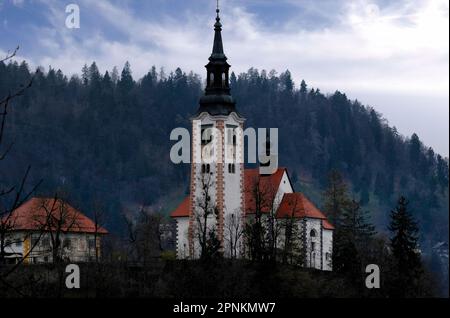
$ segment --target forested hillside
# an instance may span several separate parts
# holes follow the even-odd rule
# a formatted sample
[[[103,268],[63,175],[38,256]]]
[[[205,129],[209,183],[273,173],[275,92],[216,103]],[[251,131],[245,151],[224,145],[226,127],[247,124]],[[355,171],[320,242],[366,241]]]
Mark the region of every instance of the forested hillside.
[[[43,195],[52,195],[57,189],[67,192],[72,202],[88,213],[95,202],[100,202],[109,213],[108,228],[118,232],[123,227],[120,216],[123,209],[141,205],[147,205],[166,213],[185,195],[189,180],[189,165],[173,165],[169,159],[171,129],[181,126],[189,128],[189,118],[197,108],[202,91],[202,80],[198,75],[177,70],[168,74],[154,67],[141,79],[134,79],[128,62],[120,73],[115,70],[101,74],[94,62],[90,67],[84,67],[80,76],[66,77],[61,71],[52,69],[38,74],[31,88],[10,107],[6,129],[6,142],[15,142],[3,165],[9,168],[0,170],[0,183],[16,184],[28,166],[32,169],[29,188],[40,179],[44,180],[37,193]],[[293,82],[289,71],[279,74],[251,69],[245,73],[231,76],[232,93],[237,102],[237,109],[247,119],[246,126],[279,128],[279,142],[280,164],[289,168],[296,190],[305,192],[321,207],[322,195],[329,172],[333,169],[339,170],[351,186],[352,193],[370,212],[379,232],[385,231],[390,211],[401,193],[409,198],[414,215],[419,221],[422,246],[427,251],[434,243],[448,239],[448,161],[422,143],[417,135],[403,136],[372,108],[365,107],[360,101],[349,101],[344,93],[336,92],[327,96],[303,82],[299,85]],[[0,96],[30,79],[30,70],[25,62],[19,64],[15,63],[0,64]]]

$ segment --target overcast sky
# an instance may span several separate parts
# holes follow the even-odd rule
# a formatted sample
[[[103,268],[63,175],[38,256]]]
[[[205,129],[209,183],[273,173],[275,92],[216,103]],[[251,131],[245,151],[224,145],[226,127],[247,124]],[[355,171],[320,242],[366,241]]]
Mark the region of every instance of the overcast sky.
[[[242,0],[221,0],[224,46],[233,71],[239,73],[253,67],[281,72],[289,68],[298,86],[302,78],[312,87],[319,88],[325,93],[339,90],[367,105],[371,105],[404,135],[408,136],[416,131],[424,142],[446,157],[449,153],[449,0],[444,0]],[[141,78],[154,64],[169,71],[179,66],[186,71],[193,70],[203,76],[206,62],[212,47],[215,0],[186,0],[108,1],[4,0],[0,0],[0,57],[17,45],[21,46],[19,59],[26,59],[30,65],[58,68],[69,74],[80,73],[81,67],[95,60],[102,72],[117,66],[121,69],[126,60],[130,61],[135,79]],[[78,4],[81,11],[81,29],[65,28],[65,6],[70,3]]]

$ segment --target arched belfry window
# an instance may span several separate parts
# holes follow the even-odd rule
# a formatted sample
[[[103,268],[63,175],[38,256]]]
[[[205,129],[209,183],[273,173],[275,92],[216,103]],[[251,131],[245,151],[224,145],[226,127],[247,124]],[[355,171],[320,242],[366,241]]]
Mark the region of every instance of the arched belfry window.
[[[313,228],[310,232],[310,236],[312,237],[316,237],[316,232]]]
[[[210,86],[214,86],[214,73],[211,72],[210,75]]]
[[[226,85],[226,75],[223,71],[222,76],[222,86],[225,87]]]

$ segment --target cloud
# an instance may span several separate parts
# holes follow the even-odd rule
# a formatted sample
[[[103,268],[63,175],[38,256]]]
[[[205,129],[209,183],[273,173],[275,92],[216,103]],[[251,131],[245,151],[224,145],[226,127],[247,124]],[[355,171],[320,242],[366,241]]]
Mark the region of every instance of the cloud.
[[[367,0],[344,2],[333,26],[309,31],[296,26],[295,19],[288,21],[279,30],[268,30],[257,15],[240,6],[225,10],[223,14],[225,48],[236,71],[243,71],[252,66],[282,70],[289,68],[297,79],[305,78],[328,89],[346,88],[351,89],[407,91],[412,89],[416,92],[445,94],[448,86],[448,71],[444,70],[448,53],[448,2],[444,0],[406,1],[399,5],[381,8],[376,2]],[[76,38],[76,33],[54,25],[57,35],[45,31],[48,36],[41,39],[41,44],[53,53],[41,58],[37,62],[54,62],[74,72],[74,56],[79,65],[95,59],[110,68],[114,65],[122,65],[126,60],[130,60],[137,76],[142,76],[153,63],[171,68],[178,66],[200,72],[210,50],[212,39],[211,16],[203,12],[192,14],[182,23],[167,15],[156,21],[148,21],[136,14],[125,5],[120,5],[105,1],[92,2],[80,1],[82,5],[95,13],[103,23],[102,28],[112,27],[126,34],[124,42],[106,38],[101,28],[91,25],[81,28],[93,28],[89,37]],[[53,6],[51,19],[56,20],[62,9]]]
[[[13,5],[19,7],[23,7],[24,3],[24,0],[13,0],[11,1]]]
[[[281,33],[262,30],[252,16],[235,9],[233,29],[238,30],[235,37],[240,41],[232,41],[229,45],[230,50],[240,53],[233,56],[233,60],[242,59],[242,64],[291,69],[296,76],[304,77],[323,87],[334,88],[406,91],[414,90],[415,92],[448,94],[448,3],[444,1],[421,1],[412,13],[409,4],[399,7],[388,8],[381,10],[376,3],[369,1],[354,1],[347,5],[339,19],[340,23],[330,28],[325,28],[308,32],[295,27],[293,21],[291,30]]]
[[[339,89],[355,97],[381,95],[412,96],[439,96],[442,103],[438,105],[442,111],[448,110],[449,60],[449,4],[447,0],[407,0],[391,1],[360,0],[344,1],[282,0],[275,2],[280,9],[276,14],[275,4],[264,0],[250,0],[246,1],[228,0],[222,7],[222,14],[224,46],[233,70],[238,73],[253,67],[260,69],[290,70],[298,84],[302,78],[311,86],[330,92]],[[202,9],[179,8],[170,10],[162,10],[158,5],[174,6],[174,1],[156,1],[151,4],[157,12],[150,19],[148,11],[137,8],[137,3],[127,0],[98,1],[78,0],[81,10],[81,30],[70,30],[63,26],[66,17],[64,3],[53,0],[38,0],[46,9],[43,14],[46,22],[34,25],[29,29],[39,43],[31,48],[29,54],[22,52],[32,64],[60,68],[69,73],[79,73],[83,64],[95,61],[103,71],[130,61],[135,79],[141,77],[154,65],[171,70],[179,66],[186,71],[192,70],[203,75],[204,67],[212,47],[214,15],[214,4],[210,1],[202,0]]]
[[[276,30],[268,30],[259,16],[238,5],[223,12],[225,48],[236,71],[244,71],[250,67],[283,69],[290,68],[297,80],[304,78],[330,89],[345,86],[349,88],[385,90],[408,90],[445,93],[448,85],[448,72],[443,67],[448,56],[448,2],[444,0],[413,1],[403,1],[401,5],[381,8],[376,2],[365,0],[344,2],[335,20],[336,24],[331,27],[309,31],[295,25],[297,18],[286,21],[285,25]],[[90,29],[79,37],[76,31],[60,27],[64,17],[64,9],[53,1],[47,1],[50,10],[48,17],[52,27],[39,30],[41,46],[49,53],[33,58],[38,63],[50,63],[75,73],[84,63],[96,60],[107,68],[123,64],[126,60],[130,60],[137,76],[142,76],[152,63],[171,68],[178,66],[200,72],[210,50],[213,35],[211,14],[191,12],[182,23],[166,14],[157,21],[149,21],[133,12],[128,5],[115,4],[107,1],[89,2],[84,0],[79,2],[82,7],[82,29]],[[103,34],[106,28],[113,28],[125,34],[124,40],[109,39]],[[85,7],[98,18],[99,25],[83,25]]]

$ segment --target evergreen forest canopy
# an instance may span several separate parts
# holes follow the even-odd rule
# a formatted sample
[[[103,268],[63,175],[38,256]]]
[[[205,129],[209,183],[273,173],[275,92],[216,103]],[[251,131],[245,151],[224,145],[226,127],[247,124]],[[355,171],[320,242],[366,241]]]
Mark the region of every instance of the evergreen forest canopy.
[[[187,74],[179,68],[169,73],[154,67],[141,79],[134,79],[128,61],[121,72],[114,70],[101,75],[95,63],[83,67],[81,75],[68,78],[61,70],[51,69],[37,73],[32,86],[24,95],[15,99],[8,113],[5,139],[15,144],[3,163],[9,168],[0,170],[0,182],[6,185],[18,182],[29,164],[32,170],[29,186],[41,179],[45,180],[36,194],[51,196],[57,191],[68,193],[72,204],[76,205],[88,214],[93,205],[100,202],[109,213],[107,228],[118,233],[123,229],[121,214],[124,209],[142,205],[150,206],[156,211],[167,213],[187,194],[190,165],[173,165],[168,156],[173,143],[169,139],[170,132],[177,127],[190,128],[190,118],[197,108],[203,85],[200,76],[191,72]],[[322,196],[330,171],[335,169],[341,172],[350,186],[353,196],[368,211],[379,232],[386,231],[390,211],[401,194],[410,199],[410,207],[420,226],[422,248],[426,250],[438,241],[448,241],[448,160],[424,145],[416,134],[405,138],[372,108],[348,99],[344,93],[322,94],[319,89],[309,88],[303,80],[298,88],[288,70],[282,73],[261,71],[252,68],[241,74],[231,74],[230,83],[238,111],[247,118],[246,127],[279,127],[279,164],[288,167],[296,190],[305,192],[319,207],[323,207]],[[30,79],[30,70],[26,62],[0,63],[0,95],[5,95]]]

